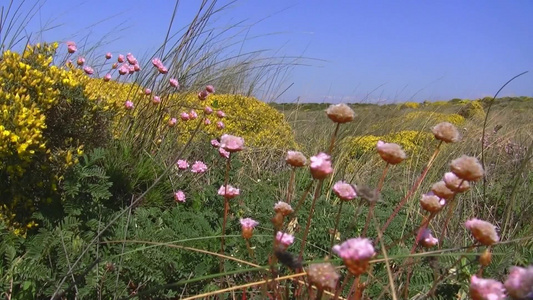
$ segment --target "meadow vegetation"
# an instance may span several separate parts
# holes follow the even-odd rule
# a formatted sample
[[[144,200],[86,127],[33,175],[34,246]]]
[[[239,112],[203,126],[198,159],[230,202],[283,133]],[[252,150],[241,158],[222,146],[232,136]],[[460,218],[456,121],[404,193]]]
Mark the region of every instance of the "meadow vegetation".
[[[354,103],[350,104],[266,103],[252,96],[268,74],[286,69],[276,60],[257,68],[257,56],[244,56],[219,63],[221,51],[201,52],[214,44],[206,21],[218,11],[212,2],[204,2],[188,31],[175,41],[168,40],[148,61],[139,61],[133,54],[105,53],[79,48],[75,42],[29,43],[18,52],[14,44],[2,40],[0,64],[0,297],[8,299],[201,299],[430,299],[531,299],[533,295],[533,174],[532,170],[533,142],[533,97],[514,97],[389,104]],[[9,36],[8,18],[1,19],[0,33]]]

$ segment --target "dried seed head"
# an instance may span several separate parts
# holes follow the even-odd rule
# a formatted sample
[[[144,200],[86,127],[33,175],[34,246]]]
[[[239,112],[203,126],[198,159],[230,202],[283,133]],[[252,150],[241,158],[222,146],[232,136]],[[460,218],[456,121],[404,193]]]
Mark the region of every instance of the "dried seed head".
[[[292,213],[293,213],[293,211],[292,206],[287,203],[282,201],[278,201],[274,206],[274,208],[275,212],[280,213],[284,216],[286,216]]]
[[[436,126],[432,128],[432,131],[436,139],[443,141],[447,143],[452,143],[460,141],[461,137],[460,134],[457,129],[454,125],[448,122],[443,122],[436,125]]]
[[[479,278],[475,275],[471,277],[470,290],[470,295],[473,300],[505,300],[505,290],[502,283],[498,281],[491,279],[487,279]]]
[[[336,289],[337,283],[340,276],[336,271],[334,267],[329,263],[319,263],[315,264],[310,264],[306,270],[308,278],[310,283],[316,286],[319,290],[325,289],[332,290]]]
[[[470,187],[470,185],[468,181],[460,178],[452,172],[448,172],[444,174],[443,180],[446,185],[446,187],[453,191],[458,193],[467,191]]]
[[[421,207],[425,210],[431,213],[435,213],[441,210],[442,208],[445,204],[446,203],[444,199],[442,199],[435,195],[431,193],[429,194],[423,194],[420,200]]]
[[[488,246],[495,244],[499,241],[499,237],[496,231],[496,227],[492,224],[488,222],[475,218],[465,222],[465,227],[470,230],[475,239],[482,244]]]
[[[306,162],[307,164],[307,160],[306,158],[301,152],[295,151],[288,151],[287,154],[285,161],[290,165],[294,167],[300,167],[305,166]]]
[[[454,196],[455,194],[455,192],[449,189],[446,185],[444,181],[440,181],[432,185],[431,191],[435,194],[435,195],[439,197],[447,200]]]
[[[406,155],[405,153],[398,144],[392,143],[386,143],[382,141],[378,141],[377,144],[377,150],[382,159],[388,163],[394,165],[399,163],[406,159]]]
[[[533,295],[533,265],[526,268],[518,267],[511,267],[510,273],[504,285],[509,295],[515,299],[532,299]]]
[[[327,116],[334,122],[339,123],[346,123],[351,121],[354,119],[355,115],[354,111],[347,105],[343,103],[339,104],[333,105],[330,105],[326,111]]]
[[[456,159],[451,162],[450,167],[451,171],[460,178],[469,181],[476,181],[482,178],[484,174],[483,169],[477,158],[464,155]]]

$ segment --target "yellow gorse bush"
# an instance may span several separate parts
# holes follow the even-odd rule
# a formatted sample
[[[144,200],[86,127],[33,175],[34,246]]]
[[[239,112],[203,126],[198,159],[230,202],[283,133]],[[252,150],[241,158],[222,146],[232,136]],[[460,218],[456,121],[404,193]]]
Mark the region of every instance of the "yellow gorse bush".
[[[77,162],[78,158],[83,152],[85,142],[93,137],[91,133],[102,130],[97,126],[92,127],[87,124],[95,125],[94,113],[85,113],[86,98],[75,73],[52,65],[52,59],[58,44],[39,44],[27,47],[22,54],[10,51],[4,52],[0,60],[0,175],[0,187],[0,208],[1,218],[15,228],[23,228],[35,223],[26,223],[27,219],[38,206],[52,203],[65,170]]]
[[[455,125],[460,125],[465,122],[465,118],[458,114],[448,114],[435,112],[425,111],[417,111],[415,112],[411,112],[401,117],[405,121],[411,121],[415,120],[428,121],[435,124],[442,122],[447,122],[451,123]]]
[[[433,140],[433,134],[426,132],[422,132],[410,130],[396,132],[381,136],[371,135],[366,135],[358,137],[351,137],[346,140],[344,146],[350,155],[358,157],[367,152],[376,152],[376,143],[380,140],[389,143],[395,143],[400,145],[407,154],[422,150],[426,148],[427,144]]]
[[[406,102],[399,105],[401,109],[406,108],[416,109],[420,107],[420,103],[414,102]]]

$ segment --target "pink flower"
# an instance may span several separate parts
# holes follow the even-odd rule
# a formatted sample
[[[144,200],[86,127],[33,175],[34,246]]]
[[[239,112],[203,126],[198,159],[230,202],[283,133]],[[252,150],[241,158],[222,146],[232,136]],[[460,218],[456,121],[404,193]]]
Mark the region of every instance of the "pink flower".
[[[214,139],[210,141],[211,145],[216,148],[220,147],[220,142],[218,140]]]
[[[123,63],[125,62],[125,58],[124,55],[120,54],[119,55],[117,59],[117,60],[119,63]]]
[[[83,69],[86,74],[91,75],[95,72],[94,71],[91,67],[87,66],[86,65]]]
[[[189,118],[192,120],[196,119],[198,116],[196,112],[194,111],[196,110],[191,110],[189,113]]]
[[[135,72],[139,72],[141,69],[139,65],[140,64],[137,64],[133,65],[133,68]]]
[[[103,80],[106,82],[110,81],[111,79],[111,75],[112,74],[108,73],[104,76]]]
[[[174,193],[174,197],[176,202],[180,202],[184,203],[186,199],[185,193],[183,191],[179,190],[178,191]]]
[[[502,283],[498,281],[491,279],[487,279],[479,278],[475,275],[471,276],[470,289],[470,295],[473,300],[504,300],[506,296],[505,295],[505,290]]]
[[[170,120],[169,118],[168,125],[170,127],[176,126],[174,125],[177,123],[177,119],[175,118],[171,118]]]
[[[509,274],[507,279],[504,284],[505,287],[510,296],[516,299],[530,299],[533,295],[533,265],[526,268],[518,267],[512,267]]]
[[[76,42],[71,41],[67,41],[69,42],[66,42],[67,46],[67,51],[71,54],[75,53],[77,51],[77,47],[75,43]]]
[[[162,66],[158,68],[158,71],[162,74],[166,74],[168,73],[168,69],[166,67]]]
[[[346,183],[343,181],[339,181],[333,186],[333,190],[336,195],[342,200],[347,201],[352,200],[357,196],[354,187],[350,184]]]
[[[204,125],[210,125],[211,123],[210,119],[206,118],[204,121]]]
[[[177,161],[177,163],[178,169],[182,170],[186,170],[189,166],[188,162],[185,160],[180,159],[180,160]]]
[[[180,118],[184,121],[188,121],[190,118],[189,114],[185,112],[183,112],[180,114]]]
[[[159,67],[163,66],[163,65],[162,61],[158,58],[154,58],[152,59],[152,63],[156,68],[160,68]]]
[[[157,104],[161,103],[161,100],[159,96],[154,96],[152,102],[153,104]]]
[[[225,128],[225,126],[223,122],[219,121],[217,121],[216,124],[216,128],[220,130]]]
[[[205,90],[209,93],[214,93],[215,91],[214,87],[211,85],[207,85],[205,88]]]
[[[221,186],[218,191],[218,195],[220,195],[228,199],[231,199],[239,195],[240,194],[240,190],[231,186],[232,185],[229,185],[225,186]]]
[[[207,98],[209,94],[208,92],[204,90],[204,91],[199,92],[198,95],[199,100],[203,100],[207,99]]]
[[[221,157],[228,159],[230,156],[230,152],[227,151],[221,147],[220,148],[219,146],[218,151]]]
[[[276,235],[276,241],[286,247],[290,246],[294,241],[294,236],[290,234],[279,231],[278,231]]]
[[[496,227],[492,224],[488,222],[474,218],[465,222],[465,227],[470,230],[475,239],[479,242],[484,245],[489,246],[498,242],[499,241],[499,237],[496,231]]]
[[[135,67],[133,66],[128,66],[129,72],[129,74],[133,74],[135,71]]]
[[[213,109],[211,107],[207,106],[204,108],[204,113],[208,115],[212,114],[213,113]]]
[[[422,232],[419,241],[422,245],[423,246],[427,248],[430,248],[438,244],[438,239],[432,236],[431,230],[427,228],[425,228]]]
[[[191,172],[196,173],[204,173],[207,169],[207,168],[206,164],[200,161],[194,161],[196,162],[192,165]]]
[[[129,67],[127,65],[123,64],[119,67],[118,71],[120,75],[125,75],[129,73]]]
[[[351,273],[355,275],[359,275],[363,273],[368,269],[369,261],[375,254],[374,248],[370,240],[365,238],[353,238],[347,240],[340,245],[336,245],[331,249],[342,258],[347,268]]]
[[[252,228],[252,229],[260,223],[250,218],[241,218],[240,221],[241,226],[244,228]]]
[[[406,156],[405,152],[404,152],[398,144],[392,143],[386,143],[382,141],[378,141],[376,146],[378,154],[380,155],[383,160],[392,165],[397,164],[405,160]]]
[[[130,53],[129,52],[126,56],[127,59],[129,64],[134,65],[138,64],[138,62],[136,58]]]
[[[307,160],[305,156],[300,152],[296,151],[287,151],[287,155],[285,159],[286,162],[290,165],[294,167],[300,167],[304,166],[307,162]]]
[[[218,110],[216,113],[217,117],[222,118],[223,118],[227,115],[221,110]]]
[[[85,58],[82,57],[78,57],[77,61],[77,65],[82,66],[85,62]]]
[[[294,212],[294,211],[290,204],[287,203],[283,201],[278,201],[274,206],[274,211],[283,215],[283,216],[287,216]]]
[[[171,78],[170,80],[169,78],[169,82],[172,87],[175,87],[179,89],[179,85],[178,80],[174,79],[175,78]]]
[[[134,108],[134,105],[132,101],[128,100],[127,100],[124,105],[126,106],[124,107],[128,110],[130,110]]]
[[[147,88],[144,90],[145,95],[150,95],[151,93],[151,89]]]
[[[244,139],[240,137],[225,134],[221,136],[220,143],[220,147],[229,152],[237,152],[243,150],[244,143]]]
[[[112,53],[111,52],[107,52],[105,56],[106,59],[111,59],[112,57]]]
[[[330,157],[328,154],[324,153],[319,153],[319,154],[310,158],[310,170],[313,177],[313,178],[318,179],[324,179],[325,177],[333,172],[333,170],[331,166],[331,162]]]

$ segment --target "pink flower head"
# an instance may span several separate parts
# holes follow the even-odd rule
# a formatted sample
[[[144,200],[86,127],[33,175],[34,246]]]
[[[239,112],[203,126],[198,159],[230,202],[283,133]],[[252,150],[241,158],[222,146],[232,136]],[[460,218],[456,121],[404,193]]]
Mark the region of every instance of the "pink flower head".
[[[144,94],[146,95],[150,95],[151,93],[151,89],[147,88],[144,90]]]
[[[425,247],[428,248],[430,248],[438,244],[438,239],[432,236],[431,230],[427,228],[425,228],[422,232],[420,236],[419,242]]]
[[[171,127],[175,126],[177,122],[177,119],[175,118],[170,118],[168,122],[168,126]]]
[[[67,41],[69,42],[66,42],[67,46],[67,51],[71,54],[75,53],[77,51],[77,47],[75,43],[76,42],[71,41]]]
[[[204,125],[210,125],[211,123],[210,119],[206,118],[204,121]]]
[[[297,151],[287,151],[287,154],[285,160],[288,164],[294,167],[300,167],[304,166],[307,162],[307,160],[305,156],[301,152]]]
[[[318,179],[324,179],[325,177],[333,172],[333,170],[331,166],[331,162],[330,157],[328,154],[324,153],[319,153],[319,154],[310,158],[310,170],[313,177],[313,178]]]
[[[213,113],[213,109],[211,107],[207,106],[204,108],[204,113],[208,115],[212,114]]]
[[[135,71],[135,67],[130,65],[131,66],[127,66],[129,70],[129,74],[133,74]]]
[[[225,126],[223,122],[219,121],[217,121],[216,124],[216,128],[220,130],[225,128]]]
[[[470,283],[470,295],[473,300],[503,300],[506,298],[504,286],[501,282],[491,279],[487,279],[479,278],[475,275],[472,275]]]
[[[352,200],[357,196],[354,187],[350,184],[343,182],[345,181],[340,181],[336,183],[335,183],[333,187],[333,190],[336,195],[342,200],[347,201]]]
[[[209,93],[214,93],[215,91],[214,87],[211,85],[207,85],[205,88],[205,90]]]
[[[509,295],[514,299],[532,299],[533,295],[533,265],[526,268],[518,267],[512,267],[509,274],[507,280],[503,283]]]
[[[339,245],[335,245],[333,248],[333,251],[345,260],[352,260],[356,261],[363,260],[368,260],[372,258],[375,254],[374,248],[370,240],[366,238],[351,238]]]
[[[164,66],[162,66],[158,68],[158,71],[162,74],[166,74],[168,73],[168,69]]]
[[[112,74],[108,73],[104,76],[103,80],[106,82],[110,81],[111,79],[111,75]]]
[[[125,75],[129,73],[129,67],[127,65],[123,64],[119,67],[118,71],[120,75]]]
[[[163,65],[162,61],[158,58],[154,58],[152,59],[152,63],[156,68],[160,68],[159,67],[163,66]]]
[[[169,82],[171,86],[179,89],[179,85],[178,80],[174,79],[176,78],[172,78],[168,80],[170,81]]]
[[[208,92],[204,90],[204,91],[199,92],[198,94],[198,98],[199,100],[203,100],[207,99],[207,98],[209,94]]]
[[[139,72],[141,69],[139,64],[135,64],[134,66],[133,64],[133,68],[135,72]]]
[[[180,190],[174,193],[174,198],[176,202],[180,202],[184,203],[186,199],[185,193],[182,191]]]
[[[186,170],[189,166],[188,162],[185,160],[180,159],[180,160],[177,161],[177,163],[178,169],[182,170]]]
[[[91,75],[95,72],[94,71],[93,68],[89,67],[90,66],[85,66],[83,69],[86,74]]]
[[[210,142],[213,147],[218,148],[220,147],[220,142],[218,140],[214,139],[213,138]]]
[[[191,168],[191,172],[196,173],[204,173],[207,169],[207,165],[204,163],[200,161],[195,161]]]
[[[161,103],[161,100],[159,96],[154,96],[152,102],[153,104],[157,104]]]
[[[126,106],[124,107],[128,110],[130,110],[134,108],[134,105],[132,101],[128,100],[127,100],[124,105]]]
[[[252,229],[260,223],[250,218],[241,218],[240,221],[241,226],[244,228],[252,228]]]
[[[294,236],[290,234],[279,231],[278,231],[276,235],[276,241],[286,247],[290,246],[294,241]]]
[[[111,59],[112,57],[112,53],[111,52],[107,52],[105,56],[106,59]]]
[[[185,112],[183,112],[180,114],[180,118],[184,121],[188,121],[190,118],[189,114]]]
[[[125,62],[125,58],[124,55],[120,54],[119,55],[117,59],[118,63],[123,63]]]
[[[496,227],[492,224],[488,222],[474,218],[465,222],[465,227],[470,230],[475,239],[479,242],[484,245],[489,246],[498,242],[499,241],[499,237],[496,231]]]
[[[405,152],[404,152],[398,144],[392,143],[386,143],[381,140],[377,142],[377,146],[376,146],[378,154],[380,155],[383,160],[392,165],[397,164],[405,160],[406,156]]]
[[[85,58],[81,57],[78,57],[77,60],[77,64],[78,66],[82,66],[85,62]]]
[[[227,115],[221,110],[218,110],[216,113],[217,117],[222,118],[223,118]]]
[[[134,65],[138,64],[138,62],[136,58],[130,53],[129,52],[126,56],[127,60],[129,64]]]
[[[189,118],[192,120],[196,119],[198,116],[195,110],[191,110],[189,113]]]
[[[227,151],[221,147],[220,148],[219,146],[218,151],[221,157],[228,159],[230,156],[230,152]]]
[[[240,194],[240,190],[231,186],[232,185],[228,185],[224,186],[221,186],[218,191],[217,193],[222,196],[228,199],[231,199],[239,195]]]
[[[290,204],[287,203],[283,201],[278,201],[274,206],[274,211],[283,215],[283,216],[287,216],[294,212],[294,211]]]
[[[244,140],[242,137],[232,136],[234,135],[223,134],[220,140],[220,147],[224,149],[229,152],[237,152],[243,150],[244,144]]]

